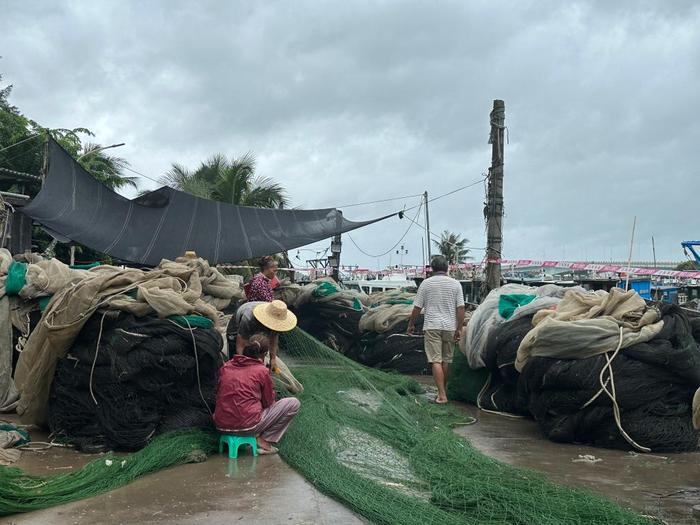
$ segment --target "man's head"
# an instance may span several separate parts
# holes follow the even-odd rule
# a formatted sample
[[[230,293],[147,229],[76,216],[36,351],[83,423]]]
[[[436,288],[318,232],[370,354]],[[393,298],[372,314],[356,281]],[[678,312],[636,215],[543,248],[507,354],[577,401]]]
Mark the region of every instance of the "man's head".
[[[432,257],[430,266],[434,272],[442,272],[446,273],[448,270],[448,263],[445,257],[441,255],[437,255]]]
[[[248,341],[243,351],[243,355],[255,359],[262,361],[264,361],[266,355],[268,354],[270,346],[270,341],[268,337],[263,334],[254,334]]]
[[[286,304],[278,299],[271,302],[266,302],[258,305],[254,308],[253,313],[255,319],[272,332],[286,332],[295,328],[297,324],[297,320],[296,315],[289,311]]]

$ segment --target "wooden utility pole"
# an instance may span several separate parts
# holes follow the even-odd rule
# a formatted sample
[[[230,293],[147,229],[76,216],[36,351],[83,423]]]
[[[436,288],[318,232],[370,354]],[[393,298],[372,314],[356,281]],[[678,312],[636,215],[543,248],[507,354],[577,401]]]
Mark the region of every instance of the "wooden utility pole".
[[[486,270],[485,280],[482,287],[482,298],[492,290],[501,286],[501,267],[500,262],[491,262],[502,259],[502,238],[504,151],[505,127],[505,104],[503,100],[494,100],[492,110],[490,114],[490,131],[489,142],[492,146],[492,159],[488,174],[488,181],[487,200],[484,211],[487,229]]]

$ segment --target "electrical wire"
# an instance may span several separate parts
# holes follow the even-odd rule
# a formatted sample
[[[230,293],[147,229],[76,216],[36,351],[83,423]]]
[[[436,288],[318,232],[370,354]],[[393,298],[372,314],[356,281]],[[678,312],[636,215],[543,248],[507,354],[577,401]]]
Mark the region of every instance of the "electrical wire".
[[[33,134],[26,138],[10,145],[2,148],[1,147],[0,152],[1,152],[5,151],[9,149],[25,142],[29,140],[38,136],[38,134]]]
[[[353,244],[360,252],[369,257],[377,258],[382,257],[386,255],[396,248],[403,240],[410,231],[422,208],[423,204],[421,201],[421,204],[417,206],[418,210],[413,220],[411,220],[409,226],[401,237],[396,243],[395,245],[385,252],[381,254],[376,255],[367,253],[361,248],[357,244],[352,237],[348,234],[349,238]]]
[[[153,178],[129,167],[128,166],[124,166],[123,168],[133,173],[150,180],[159,184],[162,186],[164,186],[163,182]]]
[[[388,198],[379,200],[363,202],[359,203],[343,205],[334,207],[338,208],[346,208],[367,205],[381,203],[389,202],[399,200],[403,200],[422,196],[422,194],[416,194],[414,195],[410,195],[399,197]]]
[[[428,199],[428,203],[438,200],[458,192],[464,190],[482,183],[487,180],[488,176],[478,180],[474,182],[469,184],[440,195],[431,199]],[[413,206],[402,211],[409,211],[416,208],[418,206]]]
[[[409,217],[403,217],[405,218],[412,222],[425,231],[428,229],[423,225],[415,221]],[[469,251],[470,250],[474,250],[485,251],[486,249],[487,248],[481,247],[476,247],[468,246]],[[432,237],[438,240],[442,240],[442,237],[437,234],[433,232],[431,232],[431,237]],[[455,246],[458,244],[452,243],[447,243]]]

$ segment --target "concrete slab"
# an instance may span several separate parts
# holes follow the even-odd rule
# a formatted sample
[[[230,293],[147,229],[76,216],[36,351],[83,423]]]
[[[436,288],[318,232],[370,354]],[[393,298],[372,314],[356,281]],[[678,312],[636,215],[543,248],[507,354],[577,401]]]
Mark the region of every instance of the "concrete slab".
[[[0,519],[1,524],[34,525],[80,525],[137,523],[142,524],[214,525],[235,523],[304,525],[311,524],[331,524],[354,525],[365,522],[340,504],[322,494],[293,470],[278,456],[261,456],[254,458],[248,453],[230,461],[227,457],[217,455],[203,463],[184,465],[152,474],[119,489],[88,499],[52,508]],[[100,456],[81,454],[69,449],[52,449],[45,453],[24,453],[22,459],[15,465],[30,473],[47,475],[69,472]]]
[[[671,524],[700,523],[693,517],[692,507],[700,504],[700,453],[646,454],[604,449],[572,444],[560,444],[551,442],[543,437],[536,423],[527,419],[512,419],[480,411],[472,406],[464,409],[479,420],[474,425],[457,429],[458,434],[465,436],[478,449],[484,453],[509,464],[525,467],[543,472],[553,481],[567,485],[588,488],[639,512],[660,518]],[[581,460],[586,456],[593,456],[592,460]]]

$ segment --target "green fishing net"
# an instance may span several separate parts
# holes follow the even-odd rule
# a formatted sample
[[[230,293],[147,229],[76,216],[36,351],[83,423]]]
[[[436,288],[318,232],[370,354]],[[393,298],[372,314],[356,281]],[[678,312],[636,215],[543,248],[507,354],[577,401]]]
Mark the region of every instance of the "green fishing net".
[[[28,475],[18,468],[0,467],[0,516],[41,509],[94,496],[125,485],[146,474],[184,463],[205,461],[206,457],[216,451],[218,436],[214,433],[194,429],[182,431],[178,431],[156,437],[148,446],[133,454],[121,456],[109,454],[91,462],[81,469],[74,472],[49,476],[40,476]]]
[[[300,329],[281,336],[281,345],[295,375],[304,384],[304,392],[298,396],[302,403],[301,411],[280,444],[280,452],[285,460],[318,488],[374,523],[387,524],[480,524],[497,525],[643,524],[651,521],[587,491],[567,488],[550,482],[541,474],[503,464],[478,452],[465,440],[453,432],[451,424],[465,418],[452,408],[429,404],[420,393],[420,386],[410,378],[366,368],[324,346]]]

